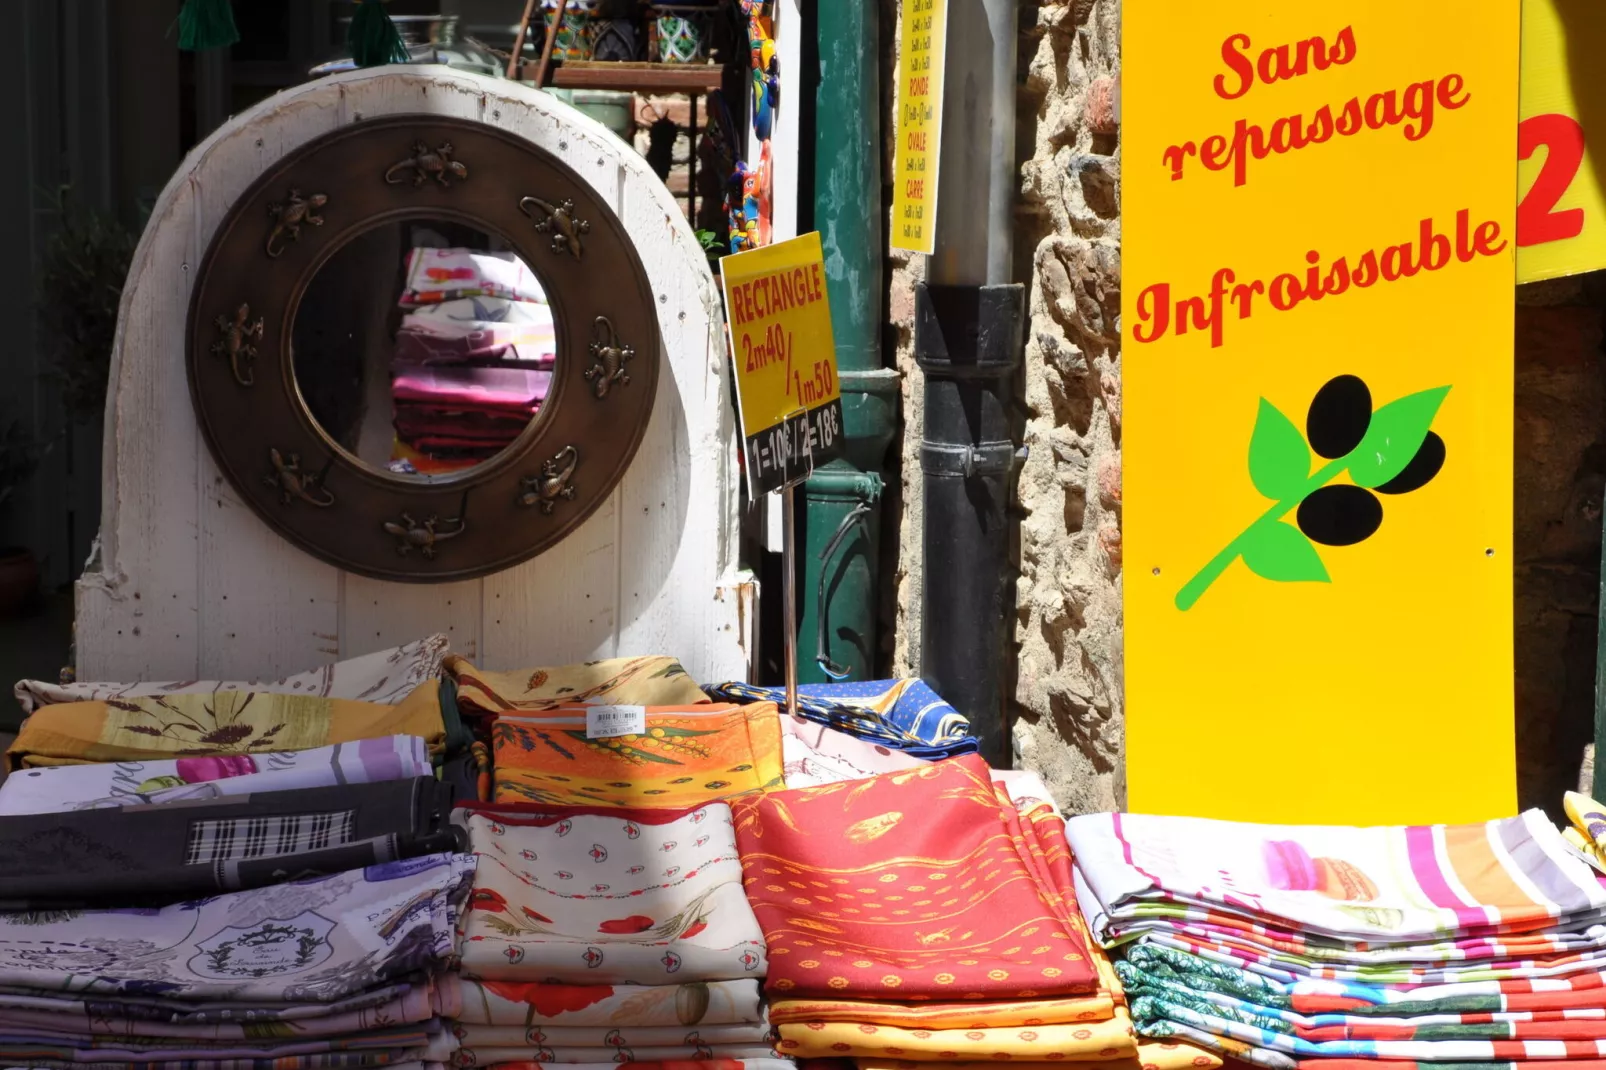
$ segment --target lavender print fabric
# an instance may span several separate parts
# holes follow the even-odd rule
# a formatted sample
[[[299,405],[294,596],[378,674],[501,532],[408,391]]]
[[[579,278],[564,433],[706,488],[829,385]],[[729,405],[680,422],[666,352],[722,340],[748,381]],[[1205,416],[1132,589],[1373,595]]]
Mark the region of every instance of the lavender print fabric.
[[[221,895],[158,909],[29,912],[0,915],[0,985],[67,994],[97,993],[240,1001],[328,1002],[416,972],[441,968],[451,956],[459,905],[475,865],[472,856],[439,854],[308,880]]]

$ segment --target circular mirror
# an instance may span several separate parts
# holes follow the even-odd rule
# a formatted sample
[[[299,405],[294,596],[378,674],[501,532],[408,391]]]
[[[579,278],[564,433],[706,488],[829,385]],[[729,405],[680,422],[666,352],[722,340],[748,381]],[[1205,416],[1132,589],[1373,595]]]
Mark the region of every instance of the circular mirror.
[[[440,218],[394,220],[357,234],[334,251],[312,277],[295,312],[290,343],[294,381],[308,412],[332,443],[370,469],[426,482],[457,475],[482,465],[511,447],[534,421],[554,389],[557,343],[554,315],[541,280],[505,240],[469,225]]]
[[[558,542],[609,501],[648,430],[662,361],[659,314],[668,314],[610,201],[545,148],[496,127],[442,116],[401,115],[358,121],[297,148],[266,171],[237,199],[211,241],[191,298],[188,362],[191,391],[207,446],[236,493],[273,529],[335,566],[378,579],[429,582],[466,579],[507,568]]]

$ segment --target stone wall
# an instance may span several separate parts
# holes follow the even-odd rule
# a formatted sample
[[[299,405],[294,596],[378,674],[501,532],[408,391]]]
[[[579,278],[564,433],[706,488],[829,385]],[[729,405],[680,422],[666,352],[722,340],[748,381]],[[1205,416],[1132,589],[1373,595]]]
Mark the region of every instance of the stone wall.
[[[1559,817],[1561,794],[1576,785],[1583,745],[1591,738],[1602,524],[1602,490],[1606,483],[1606,378],[1603,374],[1602,329],[1606,314],[1606,275],[1598,274],[1523,287],[1517,290],[1515,478],[1515,637],[1519,800],[1522,806],[1542,806]]]
[[[1024,363],[1025,443],[1030,452],[1020,478],[1020,574],[1017,585],[1018,658],[1013,732],[1018,764],[1041,772],[1061,805],[1073,811],[1107,810],[1124,804],[1121,573],[1120,352],[1120,151],[1111,90],[1119,76],[1120,6],[1117,0],[1075,0],[1069,3],[1043,3],[1035,9],[1019,115],[1022,125],[1035,131],[1022,173],[1017,249],[1030,255],[1028,320]]]
[[[1030,285],[1025,364],[1020,388],[1024,444],[1030,449],[1018,489],[1019,565],[1012,719],[1017,765],[1042,772],[1061,805],[1077,811],[1109,809],[1123,802],[1122,755],[1120,461],[1120,302],[1119,145],[1111,91],[1119,72],[1119,0],[1051,2],[1021,4],[1018,112],[1020,179],[1015,242],[1016,280]],[[892,572],[895,621],[892,669],[901,674],[919,669],[920,522],[919,407],[923,384],[911,357],[913,294],[924,260],[914,257],[890,263],[890,350],[904,376],[901,514],[897,566]]]

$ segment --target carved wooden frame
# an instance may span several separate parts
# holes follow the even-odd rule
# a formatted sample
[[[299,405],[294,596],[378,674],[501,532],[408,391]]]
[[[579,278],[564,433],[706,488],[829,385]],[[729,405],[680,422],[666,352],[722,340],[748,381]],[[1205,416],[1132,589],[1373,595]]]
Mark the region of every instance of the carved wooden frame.
[[[432,583],[468,579],[511,567],[558,543],[598,507],[622,478],[646,430],[657,388],[661,343],[651,286],[623,223],[588,184],[553,154],[489,125],[422,114],[364,121],[309,143],[274,165],[234,204],[204,257],[190,304],[187,361],[193,405],[212,455],[238,494],[277,532],[311,554],[348,571],[386,580]],[[538,416],[507,451],[471,470],[423,480],[388,475],[360,462],[334,442],[308,411],[296,385],[291,352],[292,325],[303,294],[318,269],[347,241],[384,223],[413,218],[452,220],[501,236],[538,273],[547,292],[556,325],[557,355],[553,388]]]

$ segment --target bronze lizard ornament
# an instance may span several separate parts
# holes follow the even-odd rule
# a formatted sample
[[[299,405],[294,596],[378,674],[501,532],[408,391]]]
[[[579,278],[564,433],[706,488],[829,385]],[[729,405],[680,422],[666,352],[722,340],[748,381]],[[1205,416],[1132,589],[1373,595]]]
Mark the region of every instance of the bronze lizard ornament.
[[[582,236],[590,233],[591,226],[590,222],[579,218],[575,212],[575,202],[571,199],[566,199],[555,205],[538,197],[526,196],[519,203],[519,210],[534,221],[534,229],[539,233],[551,233],[551,251],[561,254],[567,252],[577,260],[581,260],[583,252]],[[532,207],[545,214],[540,220],[532,213]]]
[[[266,242],[266,253],[269,258],[278,258],[285,250],[284,238],[291,242],[299,242],[302,225],[320,227],[325,223],[323,217],[317,212],[328,203],[328,195],[320,193],[304,198],[299,189],[291,189],[285,202],[270,204],[267,212],[275,219],[275,224]]]
[[[383,526],[386,532],[397,538],[397,552],[404,557],[417,547],[425,559],[434,559],[437,544],[462,534],[467,527],[460,517],[441,521],[433,515],[420,524],[405,512],[400,516],[401,523],[386,521]],[[437,528],[442,524],[456,526],[450,530],[442,531]]]
[[[521,481],[522,490],[517,499],[519,505],[529,507],[538,505],[543,514],[550,515],[555,509],[558,499],[573,500],[577,490],[570,482],[579,458],[577,447],[568,444],[552,458],[543,463],[540,475],[524,477]]]
[[[416,189],[432,179],[443,187],[451,187],[450,177],[465,179],[470,175],[466,165],[453,159],[453,145],[447,141],[432,151],[423,141],[414,144],[414,155],[391,166],[384,174],[386,184],[399,184],[408,178],[406,173],[410,168],[412,175],[412,184]]]
[[[621,344],[616,332],[611,323],[606,317],[598,316],[594,322],[593,339],[587,347],[593,363],[585,372],[583,378],[593,384],[594,395],[599,399],[605,398],[614,384],[623,386],[631,383],[625,364],[636,356],[633,347]]]
[[[239,385],[249,388],[255,384],[253,366],[257,351],[255,344],[263,339],[265,327],[263,318],[250,319],[250,304],[242,303],[232,317],[220,315],[215,321],[215,327],[223,334],[222,338],[212,343],[210,350],[214,355],[224,355],[228,357],[233,375]]]
[[[334,495],[321,485],[321,475],[315,472],[304,472],[301,467],[299,454],[293,453],[284,456],[277,448],[270,448],[270,457],[274,470],[273,474],[264,477],[264,482],[270,487],[280,492],[282,505],[288,506],[298,499],[317,508],[327,508],[335,503]]]

